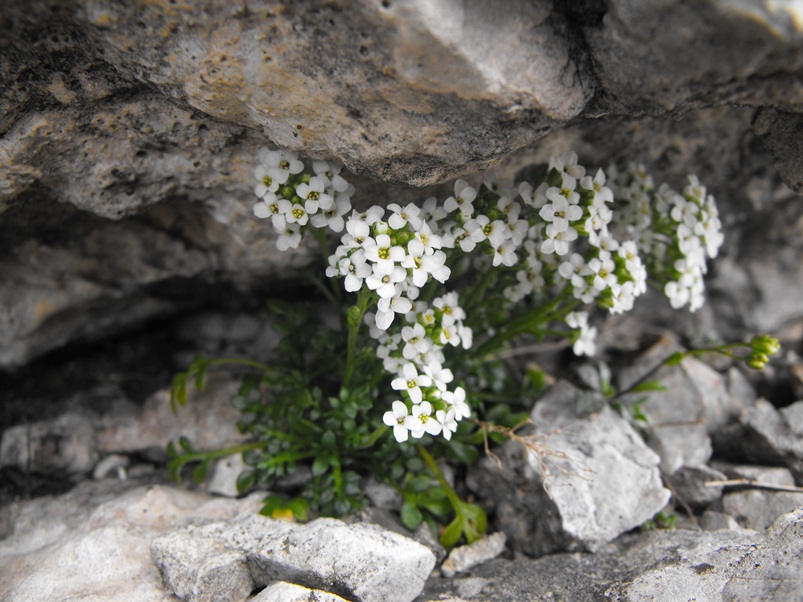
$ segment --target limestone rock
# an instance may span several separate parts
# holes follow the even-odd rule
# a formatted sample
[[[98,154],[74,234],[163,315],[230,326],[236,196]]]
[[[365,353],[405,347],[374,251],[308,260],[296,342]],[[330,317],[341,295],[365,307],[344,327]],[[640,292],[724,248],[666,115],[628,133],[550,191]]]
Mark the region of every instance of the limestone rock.
[[[255,586],[262,587],[276,581],[284,581],[329,592],[359,601],[413,600],[420,592],[435,562],[435,556],[423,546],[407,538],[374,525],[362,523],[349,525],[334,519],[319,519],[304,525],[248,514],[233,521],[186,528],[153,540],[152,549],[153,557],[164,577],[166,584],[181,597],[196,600],[215,599],[225,588],[225,573],[218,571],[218,564],[210,565],[209,549],[229,550],[226,559],[230,567],[241,567],[242,558],[247,559],[248,570]]]
[[[295,584],[284,582],[276,582],[267,587],[251,599],[251,602],[348,602],[343,598],[331,593],[318,590],[314,590]]]
[[[540,600],[557,599],[589,602],[602,599],[673,601],[680,600],[769,600],[780,602],[800,598],[803,593],[801,548],[803,509],[783,516],[766,532],[730,531],[702,532],[675,530],[626,535],[595,554],[557,554],[534,560],[522,559],[511,560],[497,559],[477,567],[470,577],[429,581],[424,599],[457,599],[466,602],[505,602],[509,600]]]
[[[59,599],[79,599],[97,601],[141,600],[145,602],[166,602],[173,597],[164,588],[148,552],[152,539],[159,534],[196,520],[218,520],[232,517],[241,512],[256,512],[260,499],[227,500],[155,484],[152,478],[147,485],[134,478],[124,481],[110,480],[83,482],[66,495],[14,503],[10,509],[13,532],[0,542],[0,598],[13,602],[42,602]]]
[[[249,560],[252,574],[256,582],[264,584],[274,580],[292,581],[312,588],[325,590],[358,601],[412,601],[422,590],[436,559],[427,548],[409,539],[369,524],[348,525],[333,519],[319,519],[303,526],[292,525],[280,530],[268,530],[256,549],[250,551]]]
[[[476,566],[499,556],[505,548],[506,538],[504,532],[498,532],[486,536],[474,543],[454,548],[441,566],[441,573],[447,577],[452,577],[459,573],[468,571]]]
[[[722,486],[707,486],[706,482],[726,480],[726,475],[708,466],[685,466],[667,477],[675,496],[682,502],[694,508],[700,508],[713,503],[721,498],[723,490]]]
[[[241,441],[243,436],[238,430],[236,424],[240,414],[229,402],[239,385],[238,381],[224,373],[209,373],[206,390],[201,393],[192,388],[186,406],[179,406],[176,415],[172,412],[168,390],[161,390],[149,397],[141,409],[125,413],[113,412],[104,417],[97,437],[98,449],[104,452],[127,453],[148,453],[157,458],[165,459],[165,447],[170,440],[176,442],[180,436],[187,437],[197,449],[218,449]]]
[[[242,551],[229,549],[223,544],[208,537],[198,538],[190,531],[176,531],[154,539],[151,545],[151,558],[158,568],[166,587],[181,599],[190,602],[212,602],[225,599],[234,602],[242,602],[248,598],[255,586],[248,568],[246,556]]]
[[[13,466],[21,470],[45,473],[65,477],[77,477],[92,470],[98,457],[95,445],[95,432],[94,421],[88,416],[72,412],[63,415],[55,419],[12,427],[3,432],[0,447],[0,467]]]
[[[754,406],[742,412],[740,423],[725,429],[717,439],[717,445],[725,458],[735,461],[744,461],[756,464],[767,464],[785,466],[790,470],[798,484],[803,483],[803,437],[800,433],[800,407],[803,407],[803,402],[798,402],[779,411],[766,400],[759,399]]]
[[[665,506],[671,494],[661,485],[657,455],[650,450],[627,422],[606,406],[590,416],[583,413],[584,393],[563,380],[559,381],[535,406],[531,417],[536,425],[535,439],[541,447],[540,453],[527,452],[516,442],[506,443],[500,455],[500,465],[489,459],[484,460],[476,474],[469,475],[469,484],[476,493],[493,506],[497,529],[505,532],[513,548],[535,556],[562,550],[597,550],[622,533],[642,524]]]
[[[723,511],[733,517],[742,527],[759,531],[767,528],[781,516],[803,506],[803,493],[798,493],[778,491],[755,490],[738,491],[725,494],[722,500]]]

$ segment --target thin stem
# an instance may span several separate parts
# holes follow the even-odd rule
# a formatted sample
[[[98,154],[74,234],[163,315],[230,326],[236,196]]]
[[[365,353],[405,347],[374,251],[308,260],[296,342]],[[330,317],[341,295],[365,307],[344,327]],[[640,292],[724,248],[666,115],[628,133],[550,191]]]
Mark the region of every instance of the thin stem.
[[[267,365],[253,360],[242,358],[217,358],[208,361],[209,365],[231,364],[242,365],[254,368],[264,372],[273,373],[274,369]]]
[[[383,424],[378,427],[375,430],[364,444],[359,447],[359,449],[363,449],[370,448],[389,428],[387,425]]]
[[[431,455],[422,445],[416,445],[418,450],[425,462],[433,472],[436,478],[446,494],[455,512],[460,512],[460,509],[462,502],[456,493],[445,479],[442,473]]]
[[[349,388],[354,371],[356,360],[356,344],[357,336],[365,314],[369,300],[371,299],[371,292],[364,287],[359,290],[357,304],[349,308],[349,312],[347,317],[348,331],[347,356],[346,367],[344,375],[343,384],[345,388]]]

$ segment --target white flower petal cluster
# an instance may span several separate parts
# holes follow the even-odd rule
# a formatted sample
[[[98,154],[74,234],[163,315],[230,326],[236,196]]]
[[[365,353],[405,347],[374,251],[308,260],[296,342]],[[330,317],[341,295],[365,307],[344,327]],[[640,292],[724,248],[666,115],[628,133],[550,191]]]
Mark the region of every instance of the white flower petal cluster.
[[[351,210],[351,196],[355,189],[340,175],[341,167],[326,161],[313,161],[314,175],[304,173],[305,165],[298,157],[298,153],[264,148],[259,153],[260,164],[253,170],[257,181],[254,192],[261,199],[253,208],[254,215],[262,219],[269,219],[279,236],[276,243],[278,249],[282,251],[298,247],[302,239],[303,229],[309,225],[318,228],[327,228],[341,233],[345,225],[343,217]]]
[[[621,173],[613,169],[588,174],[573,152],[551,159],[546,179],[537,185],[497,181],[490,173],[478,188],[463,180],[456,180],[453,194],[441,204],[433,196],[421,205],[390,203],[386,208],[376,205],[362,212],[352,210],[353,187],[340,175],[342,168],[324,161],[314,161],[310,172],[293,152],[262,150],[254,174],[257,179],[255,215],[270,220],[278,235],[277,248],[297,248],[307,227],[329,229],[341,235],[339,244],[328,260],[327,277],[343,279],[343,288],[370,300],[364,318],[384,369],[393,376],[390,386],[399,396],[382,418],[399,442],[429,434],[451,438],[461,420],[471,416],[465,388],[455,385],[444,351],[451,346],[471,349],[475,335],[454,291],[432,299],[431,283],[447,284],[456,265],[471,266],[481,281],[490,270],[497,270],[502,300],[500,310],[513,316],[519,303],[540,304],[559,297],[571,306],[545,319],[565,323],[575,355],[595,355],[597,328],[590,325],[588,311],[575,308],[594,305],[615,314],[631,310],[636,298],[646,292],[648,274],[661,284],[673,308],[687,306],[693,311],[702,304],[707,259],[716,257],[723,240],[715,201],[693,175],[681,194],[664,185],[657,188],[643,166],[632,164]]]
[[[383,421],[394,428],[394,435],[399,442],[406,441],[409,435],[418,439],[425,434],[442,435],[448,440],[456,430],[458,421],[471,415],[463,387],[449,388],[454,379],[451,370],[443,367],[446,360],[442,349],[448,345],[471,348],[474,333],[463,322],[466,316],[458,301],[457,293],[448,293],[432,301],[432,305],[419,300],[405,317],[407,323],[399,334],[375,328],[370,332],[379,342],[378,354],[386,370],[396,375],[390,385],[408,401],[411,409],[408,415],[408,404],[401,400],[393,401],[392,409],[384,414]],[[368,315],[366,319],[371,327],[372,316]]]
[[[649,258],[644,270],[659,273],[662,265],[668,265],[671,275],[666,279],[663,290],[673,308],[678,309],[688,305],[690,311],[694,311],[704,304],[704,276],[707,271],[707,260],[716,257],[723,242],[722,227],[715,201],[694,175],[689,176],[688,184],[680,194],[664,184],[655,191],[652,179],[641,165],[631,164],[619,178],[616,195],[626,202],[626,209],[616,213],[619,227],[628,231],[640,244]]]

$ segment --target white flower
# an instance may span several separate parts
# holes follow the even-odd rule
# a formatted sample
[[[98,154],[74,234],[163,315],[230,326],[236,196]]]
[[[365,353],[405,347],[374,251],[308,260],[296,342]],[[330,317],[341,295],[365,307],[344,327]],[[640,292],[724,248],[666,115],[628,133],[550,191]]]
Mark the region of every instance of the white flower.
[[[371,290],[375,290],[381,298],[389,298],[395,296],[399,290],[397,284],[404,280],[407,276],[406,270],[400,266],[391,263],[375,263],[373,267],[372,274],[366,277],[365,282],[366,286]]]
[[[313,169],[317,177],[323,179],[327,187],[331,188],[337,192],[345,192],[349,189],[349,184],[344,178],[339,175],[342,169],[341,165],[321,160],[315,160],[313,163]]]
[[[338,195],[334,202],[334,205],[321,213],[310,216],[310,223],[317,228],[329,227],[334,232],[339,233],[343,231],[345,224],[343,216],[351,210],[351,203],[349,198]]]
[[[455,412],[455,416],[458,421],[464,418],[470,417],[471,413],[470,407],[465,400],[466,398],[466,392],[462,387],[458,387],[453,391],[443,391],[441,397],[443,401],[453,408]]]
[[[450,214],[459,208],[464,218],[469,218],[473,214],[474,208],[472,204],[477,195],[477,190],[469,185],[466,181],[459,179],[455,182],[455,195],[447,199],[444,203],[443,208]]]
[[[390,298],[380,298],[377,303],[376,326],[382,330],[387,330],[392,323],[396,313],[405,314],[411,310],[412,304],[410,300],[398,294]]]
[[[566,316],[565,321],[568,326],[573,329],[581,328],[587,326],[588,322],[588,312],[571,312]]]
[[[549,165],[550,169],[554,168],[575,178],[582,178],[585,174],[585,168],[578,164],[578,155],[573,151],[568,151],[568,152],[560,156],[550,158]]]
[[[580,186],[585,189],[594,191],[594,196],[592,200],[592,206],[598,207],[605,203],[613,202],[613,191],[609,188],[605,187],[606,179],[603,170],[599,169],[593,179],[589,176],[583,177],[580,181]]]
[[[346,223],[346,234],[350,237],[348,241],[344,240],[344,244],[351,246],[358,246],[362,247],[369,238],[370,240],[370,226],[367,220],[360,219],[353,214]]]
[[[425,432],[434,435],[438,435],[441,431],[442,427],[441,423],[431,416],[432,412],[432,405],[427,401],[413,407],[413,416],[408,416],[405,420],[405,425],[410,431],[414,438],[421,438]]]
[[[436,197],[429,197],[423,204],[419,215],[424,222],[428,224],[431,228],[435,229],[435,225],[447,216],[447,212],[438,202]]]
[[[391,214],[387,221],[391,228],[395,230],[399,230],[404,228],[409,224],[415,232],[419,230],[423,224],[423,220],[419,217],[420,209],[415,205],[411,203],[403,208],[399,204],[391,203],[387,207]]]
[[[299,245],[301,240],[301,234],[298,226],[294,224],[287,224],[283,232],[281,233],[276,242],[277,249],[284,252],[290,248],[296,249]]]
[[[254,169],[254,175],[258,182],[255,188],[255,195],[261,198],[268,192],[275,193],[278,189],[280,184],[273,173],[267,169],[264,165],[260,164]]]
[[[610,286],[614,286],[618,281],[614,274],[615,266],[614,262],[609,258],[592,258],[588,263],[588,269],[593,277],[592,286],[597,290],[601,291]]]
[[[413,363],[409,362],[403,365],[401,375],[391,382],[391,387],[395,390],[406,391],[410,397],[411,401],[416,404],[422,403],[422,394],[421,387],[428,387],[432,385],[432,379],[425,374],[418,374],[416,367]]]
[[[367,238],[364,245],[366,259],[380,266],[383,273],[387,273],[404,260],[405,254],[405,249],[397,245],[392,245],[391,238],[386,234],[379,234],[375,239]]]
[[[406,425],[406,421],[409,416],[407,406],[401,401],[397,400],[392,403],[392,410],[384,413],[383,418],[383,422],[388,426],[392,426],[394,436],[398,442],[403,442],[408,439],[409,429]]]
[[[498,266],[501,264],[510,267],[514,265],[518,259],[515,252],[516,248],[515,244],[511,241],[506,241],[501,244],[495,249],[493,259],[493,266]]]
[[[433,385],[439,390],[445,392],[447,386],[454,378],[450,369],[442,367],[442,361],[438,361],[433,359],[425,365],[423,369],[425,374],[429,376],[432,380]]]
[[[525,204],[535,209],[539,209],[549,202],[545,194],[549,187],[546,182],[542,182],[537,189],[533,190],[531,185],[526,182],[522,182],[519,187],[519,193]]]
[[[551,223],[554,233],[564,232],[569,228],[570,222],[579,220],[583,214],[583,210],[579,205],[570,204],[569,200],[559,192],[557,188],[549,188],[546,194],[551,203],[544,205],[539,212],[539,216],[546,221]]]
[[[288,224],[297,224],[301,226],[305,225],[309,219],[309,214],[305,207],[297,203],[292,203],[284,199],[279,199],[279,206],[280,212],[284,214]],[[317,211],[317,205],[313,208]]]
[[[561,232],[557,232],[551,229],[552,224],[549,224],[546,229],[547,239],[543,241],[540,249],[542,253],[547,254],[555,253],[560,256],[567,254],[570,247],[569,243],[577,239],[578,235],[577,231],[572,228]]]
[[[590,328],[585,327],[581,328],[579,336],[573,345],[573,351],[576,356],[580,356],[584,355],[589,356],[593,356],[596,352],[596,343],[597,327],[592,327]]]
[[[426,331],[420,323],[416,323],[412,326],[406,326],[402,328],[401,335],[405,345],[402,351],[403,357],[408,360],[411,360],[418,355],[425,354],[431,349],[433,344],[431,340],[426,336]]]
[[[334,200],[332,196],[324,192],[325,188],[325,184],[323,180],[317,177],[312,177],[308,184],[304,183],[299,184],[296,188],[296,194],[305,201],[304,205],[307,212],[311,214],[316,213],[319,209],[323,211],[331,209],[334,205]]]
[[[452,433],[456,432],[458,425],[455,419],[455,412],[454,408],[450,408],[448,411],[440,410],[436,411],[436,419],[440,424],[442,428],[442,434],[446,440],[451,440]]]

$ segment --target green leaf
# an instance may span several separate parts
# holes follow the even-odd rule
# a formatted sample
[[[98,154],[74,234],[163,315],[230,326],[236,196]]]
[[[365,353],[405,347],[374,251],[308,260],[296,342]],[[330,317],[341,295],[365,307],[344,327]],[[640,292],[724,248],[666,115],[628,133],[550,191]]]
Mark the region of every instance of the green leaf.
[[[426,476],[420,475],[412,478],[407,482],[406,487],[407,491],[420,492],[427,490],[432,487],[432,480]]]
[[[401,520],[405,527],[412,531],[418,527],[423,520],[423,515],[416,505],[416,504],[411,501],[407,500],[402,504],[401,515]]]
[[[209,459],[205,459],[193,469],[192,473],[192,477],[195,482],[200,484],[206,479],[210,461]]]
[[[281,507],[284,503],[284,499],[277,495],[271,495],[263,500],[263,505],[260,511],[261,515],[270,517],[277,508]]]
[[[245,470],[239,474],[236,483],[237,490],[238,494],[242,494],[248,491],[255,485],[256,479],[256,473],[252,470]]]
[[[331,464],[331,458],[328,456],[317,456],[313,462],[312,466],[312,470],[313,476],[317,477],[323,475],[329,468]]]
[[[639,384],[632,388],[630,392],[635,393],[653,391],[667,391],[667,387],[660,382],[661,381],[653,380],[651,381],[646,381]]]
[[[190,452],[194,452],[195,450],[190,440],[184,436],[179,437],[179,444],[181,448],[185,451]]]
[[[641,400],[633,404],[632,408],[633,418],[634,420],[643,422],[648,425],[648,420],[647,416],[643,413],[642,408],[642,403],[646,400]]]
[[[179,454],[175,447],[174,441],[169,441],[166,448],[166,452],[168,459],[172,459],[176,458]]]
[[[324,447],[333,448],[336,446],[336,437],[333,431],[327,430],[321,438],[321,442]]]
[[[448,449],[457,459],[466,464],[470,465],[477,461],[479,453],[476,447],[459,441],[453,440],[449,445]],[[479,443],[482,441],[481,435]]]
[[[667,366],[673,366],[679,364],[685,357],[687,353],[681,352],[676,352],[667,358],[663,363]]]
[[[457,544],[463,532],[463,521],[462,516],[458,515],[441,533],[439,540],[442,546],[449,548]]]
[[[304,522],[308,520],[309,512],[309,507],[310,505],[308,499],[297,497],[287,502],[286,507],[292,511],[295,518],[299,521]]]

